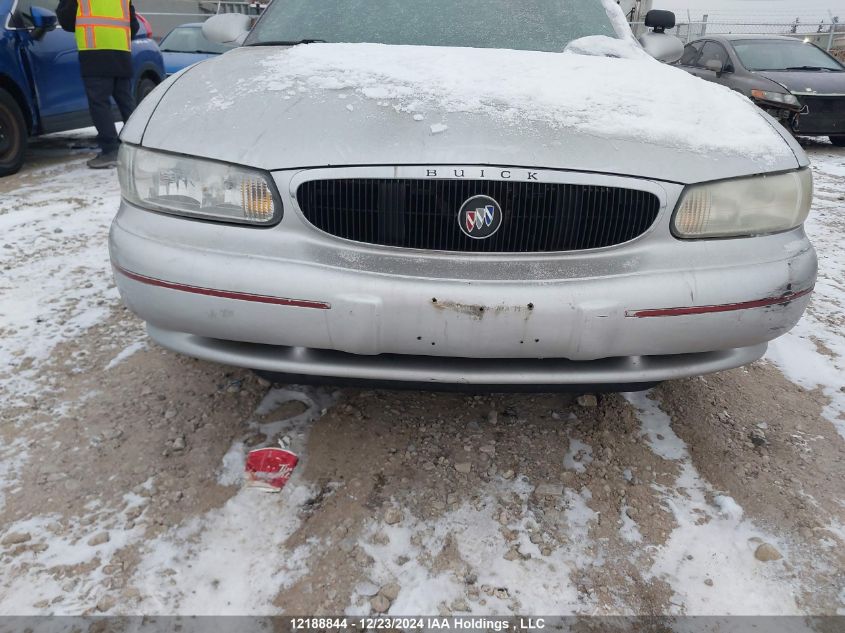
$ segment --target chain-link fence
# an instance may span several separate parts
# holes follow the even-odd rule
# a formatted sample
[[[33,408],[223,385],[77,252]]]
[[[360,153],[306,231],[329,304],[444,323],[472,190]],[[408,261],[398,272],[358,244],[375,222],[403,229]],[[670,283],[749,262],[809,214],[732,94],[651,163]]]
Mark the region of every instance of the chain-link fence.
[[[829,21],[822,21],[815,24],[795,22],[745,23],[717,21],[700,21],[698,22],[678,23],[675,28],[668,32],[680,38],[685,43],[707,35],[728,34],[759,34],[792,36],[814,44],[825,50],[833,52],[845,51],[845,25]],[[634,22],[631,27],[637,35],[647,30],[642,22]]]
[[[219,14],[222,13],[243,13],[253,15],[258,15],[267,6],[268,2],[235,2],[213,1],[206,1],[204,2],[199,2],[200,9],[207,13]]]

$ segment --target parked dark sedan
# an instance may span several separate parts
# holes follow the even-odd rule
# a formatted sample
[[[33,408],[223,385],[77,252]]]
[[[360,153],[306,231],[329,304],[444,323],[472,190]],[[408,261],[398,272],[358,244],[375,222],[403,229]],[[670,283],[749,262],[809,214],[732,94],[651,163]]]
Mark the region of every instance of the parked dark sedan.
[[[845,146],[845,67],[837,60],[813,44],[788,36],[732,35],[709,35],[688,44],[678,65],[687,71],[706,80],[722,84],[746,95],[794,133],[807,136],[829,136],[834,145]]]

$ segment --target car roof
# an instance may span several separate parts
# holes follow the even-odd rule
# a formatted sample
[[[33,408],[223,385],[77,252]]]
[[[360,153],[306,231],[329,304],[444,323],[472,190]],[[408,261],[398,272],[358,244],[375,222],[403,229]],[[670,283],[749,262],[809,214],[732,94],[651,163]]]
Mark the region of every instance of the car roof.
[[[725,41],[729,42],[741,40],[754,40],[787,41],[792,42],[801,41],[802,36],[795,36],[768,34],[712,34],[697,38],[692,42],[706,40]]]

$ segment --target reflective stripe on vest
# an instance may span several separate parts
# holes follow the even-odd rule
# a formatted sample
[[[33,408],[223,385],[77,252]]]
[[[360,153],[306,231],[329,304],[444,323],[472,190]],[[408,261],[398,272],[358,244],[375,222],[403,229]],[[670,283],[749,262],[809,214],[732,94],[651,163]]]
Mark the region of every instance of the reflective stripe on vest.
[[[78,49],[82,51],[93,50],[113,50],[131,52],[131,30],[129,0],[78,0],[78,7],[75,32]]]

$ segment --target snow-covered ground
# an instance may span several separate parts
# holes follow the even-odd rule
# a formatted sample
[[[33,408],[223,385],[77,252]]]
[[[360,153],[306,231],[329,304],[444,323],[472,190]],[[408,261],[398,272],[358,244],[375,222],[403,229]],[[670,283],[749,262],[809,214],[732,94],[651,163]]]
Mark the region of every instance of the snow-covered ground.
[[[824,413],[845,439],[845,328],[845,212],[845,157],[842,151],[826,145],[814,145],[812,151],[815,186],[815,199],[813,212],[807,224],[807,230],[816,248],[819,258],[819,276],[811,309],[794,330],[771,345],[767,358],[776,364],[793,381],[809,389],[820,387],[831,402]]]
[[[259,614],[387,610],[391,613],[770,614],[845,613],[845,469],[845,151],[817,141],[808,143],[816,177],[816,203],[807,228],[820,254],[820,277],[811,309],[798,328],[772,345],[766,361],[748,369],[663,386],[651,393],[600,397],[598,407],[581,407],[561,396],[470,397],[269,387],[248,374],[179,358],[147,342],[138,324],[121,310],[110,276],[106,233],[119,199],[115,174],[86,170],[83,151],[69,149],[89,138],[86,132],[36,142],[36,164],[19,177],[0,181],[0,400],[0,615],[62,613]],[[275,496],[239,487],[246,447],[280,438],[303,458],[285,491]]]

